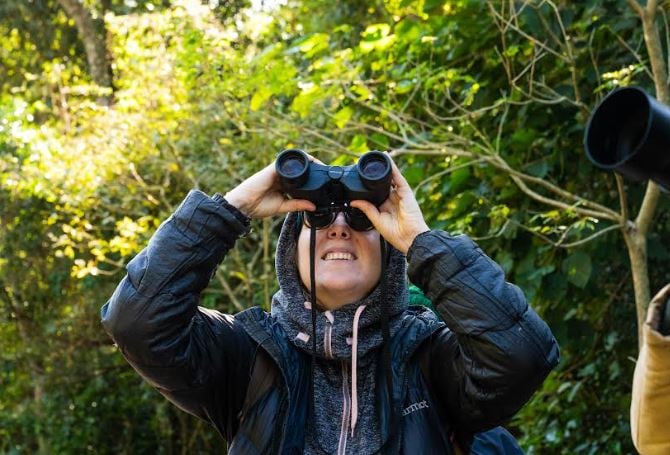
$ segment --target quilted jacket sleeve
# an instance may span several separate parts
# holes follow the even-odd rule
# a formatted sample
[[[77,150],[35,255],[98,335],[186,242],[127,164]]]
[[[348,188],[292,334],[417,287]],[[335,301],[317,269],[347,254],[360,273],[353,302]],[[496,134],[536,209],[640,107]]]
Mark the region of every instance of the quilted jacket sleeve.
[[[254,351],[252,342],[232,316],[198,307],[200,293],[207,286],[217,267],[239,236],[248,231],[248,220],[218,196],[211,198],[198,190],[190,192],[175,212],[160,226],[145,249],[129,262],[126,275],[101,311],[102,323],[128,361],[138,373],[161,393],[181,408],[214,424],[223,436],[230,440],[235,430],[237,414],[244,398]]]
[[[435,334],[428,342],[431,389],[457,434],[470,435],[504,423],[524,405],[559,360],[559,352],[557,343],[548,327],[528,305],[520,288],[505,281],[504,274],[500,266],[484,254],[476,244],[466,236],[453,236],[441,231],[430,231],[417,236],[408,253],[409,277],[435,305],[447,326]]]

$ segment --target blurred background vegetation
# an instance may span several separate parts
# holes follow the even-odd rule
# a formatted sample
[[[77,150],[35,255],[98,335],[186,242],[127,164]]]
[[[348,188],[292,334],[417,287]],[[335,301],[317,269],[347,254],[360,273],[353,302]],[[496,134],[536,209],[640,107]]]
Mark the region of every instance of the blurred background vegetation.
[[[509,426],[529,454],[631,453],[628,414],[641,302],[635,291],[644,296],[670,281],[670,255],[666,241],[670,233],[669,196],[655,199],[642,235],[648,246],[640,272],[649,282],[633,289],[630,234],[637,232],[635,217],[650,187],[623,181],[593,167],[583,153],[582,138],[588,114],[610,89],[635,83],[653,94],[668,84],[646,47],[642,18],[658,33],[661,55],[668,55],[668,2],[647,2],[658,8],[646,14],[633,0],[493,0],[292,0],[266,3],[239,0],[5,0],[0,3],[0,453],[174,453],[222,452],[226,446],[209,427],[168,404],[126,364],[99,324],[99,310],[124,274],[124,267],[191,188],[224,192],[272,160],[281,148],[302,147],[327,162],[348,164],[368,149],[390,149],[414,189],[430,226],[472,236],[524,291],[559,339],[563,362]],[[272,256],[281,219],[254,221],[252,234],[239,241],[202,296],[202,305],[229,313],[268,303],[276,287]]]

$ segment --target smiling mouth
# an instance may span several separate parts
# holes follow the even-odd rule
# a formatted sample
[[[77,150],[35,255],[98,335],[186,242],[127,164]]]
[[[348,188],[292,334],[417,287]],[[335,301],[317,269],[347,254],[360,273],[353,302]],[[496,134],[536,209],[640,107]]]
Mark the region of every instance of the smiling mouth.
[[[326,254],[322,259],[327,261],[334,260],[355,260],[356,258],[355,256],[350,253],[342,252],[333,252]]]

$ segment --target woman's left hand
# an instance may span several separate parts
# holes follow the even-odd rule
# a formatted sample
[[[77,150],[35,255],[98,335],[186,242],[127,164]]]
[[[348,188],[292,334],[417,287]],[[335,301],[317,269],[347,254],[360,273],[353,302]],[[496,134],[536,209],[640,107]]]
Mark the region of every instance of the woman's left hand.
[[[423,232],[430,230],[425,221],[420,208],[411,188],[392,159],[392,175],[391,190],[388,198],[378,208],[368,201],[360,200],[351,201],[351,206],[359,209],[365,213],[382,237],[402,253],[406,255],[416,236]]]

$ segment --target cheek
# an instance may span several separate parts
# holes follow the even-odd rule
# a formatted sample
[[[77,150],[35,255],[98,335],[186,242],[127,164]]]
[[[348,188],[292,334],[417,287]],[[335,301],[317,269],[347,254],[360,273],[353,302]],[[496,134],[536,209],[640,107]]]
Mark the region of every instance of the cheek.
[[[307,287],[309,287],[310,273],[310,230],[303,227],[302,231],[298,238],[295,257],[299,275],[303,283]],[[319,232],[317,232],[317,245],[320,241]]]
[[[297,246],[296,251],[296,262],[298,269],[299,274],[304,282],[305,277],[309,278],[309,243],[304,235],[300,235]]]
[[[370,235],[370,237],[366,238],[365,248],[367,268],[369,269],[369,273],[372,278],[378,279],[381,274],[381,253],[380,240],[378,235]]]

